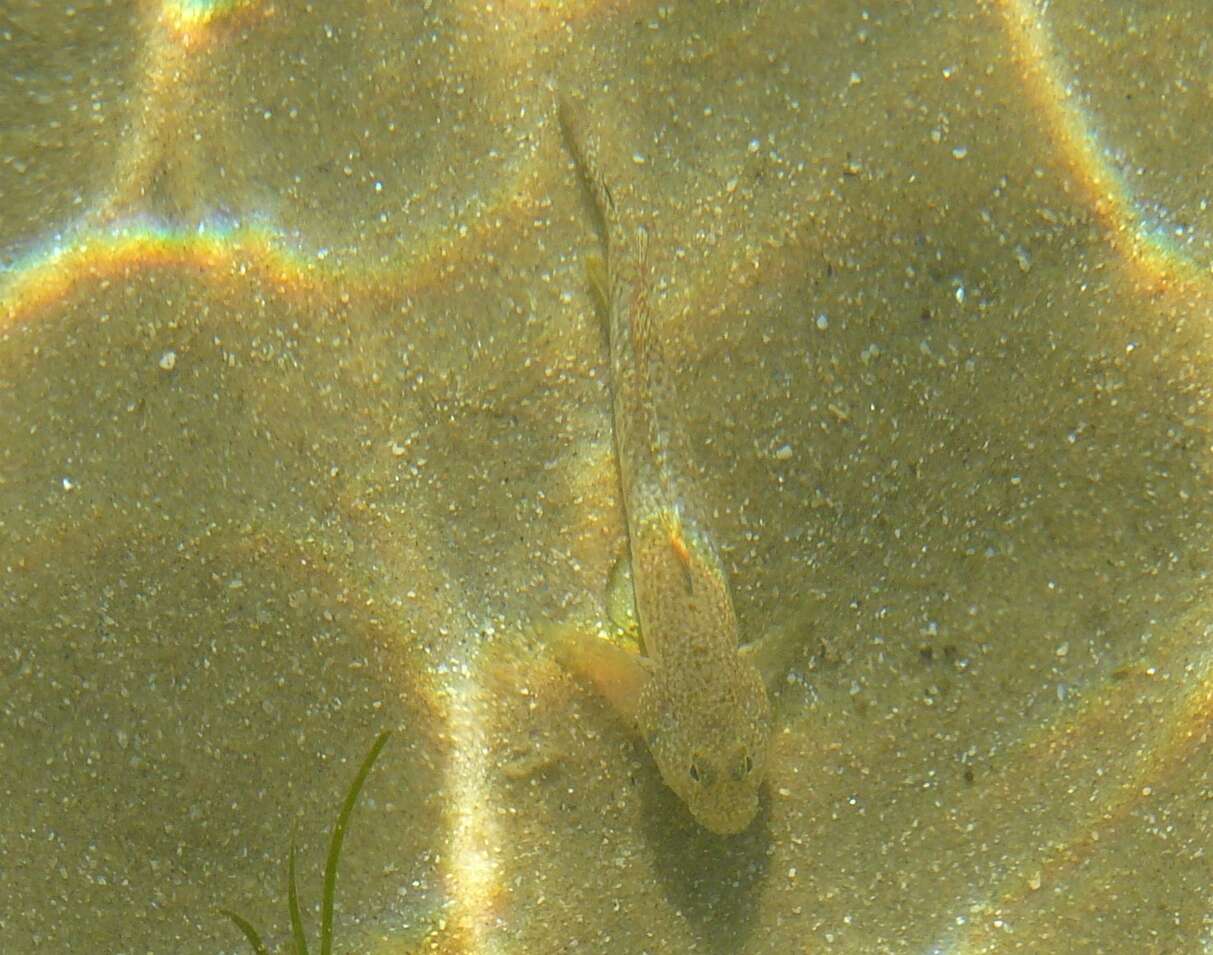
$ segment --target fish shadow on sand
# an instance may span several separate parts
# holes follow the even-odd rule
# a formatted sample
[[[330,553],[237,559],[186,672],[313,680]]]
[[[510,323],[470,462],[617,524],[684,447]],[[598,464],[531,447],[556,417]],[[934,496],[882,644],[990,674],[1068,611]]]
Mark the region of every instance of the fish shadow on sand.
[[[719,836],[699,826],[655,771],[645,774],[641,797],[645,804],[645,838],[653,853],[654,873],[670,906],[684,915],[704,950],[722,955],[739,951],[743,942],[757,926],[757,909],[770,861],[770,796],[765,786],[761,791],[758,813],[749,828],[734,836]]]

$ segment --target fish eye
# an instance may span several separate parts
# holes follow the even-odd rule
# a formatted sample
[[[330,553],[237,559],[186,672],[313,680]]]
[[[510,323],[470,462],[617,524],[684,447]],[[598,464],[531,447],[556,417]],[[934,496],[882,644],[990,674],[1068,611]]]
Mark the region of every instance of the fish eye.
[[[699,783],[701,779],[701,774],[697,764],[692,762],[689,769],[689,773],[690,777],[694,782]]]

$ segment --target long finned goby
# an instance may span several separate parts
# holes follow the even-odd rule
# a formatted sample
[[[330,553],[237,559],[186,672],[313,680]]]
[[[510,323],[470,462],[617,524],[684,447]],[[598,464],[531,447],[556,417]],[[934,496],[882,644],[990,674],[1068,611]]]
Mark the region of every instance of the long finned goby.
[[[600,166],[598,142],[569,103],[560,104],[560,121],[579,172],[593,195],[606,235],[606,287],[614,438],[626,515],[635,607],[645,655],[630,653],[601,638],[585,636],[565,641],[560,653],[571,669],[587,678],[642,735],[666,784],[676,792],[701,826],[728,835],[747,828],[756,815],[771,735],[771,708],[760,672],[739,642],[737,621],[723,564],[680,473],[689,466],[683,434],[668,417],[675,405],[666,360],[649,303],[648,230],[642,225],[628,231],[620,222]]]

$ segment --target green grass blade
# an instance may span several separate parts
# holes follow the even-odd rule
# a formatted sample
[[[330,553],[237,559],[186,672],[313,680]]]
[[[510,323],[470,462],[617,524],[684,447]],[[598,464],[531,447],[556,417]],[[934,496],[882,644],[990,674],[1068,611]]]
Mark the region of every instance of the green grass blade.
[[[298,898],[295,861],[296,857],[296,848],[293,834],[289,853],[288,872],[288,904],[290,920],[296,955],[308,955],[307,941],[302,922]]]
[[[228,917],[243,933],[256,955],[269,955],[268,950],[256,930],[248,920],[230,910],[221,908],[220,912]]]
[[[326,864],[323,890],[320,951],[322,955],[331,955],[333,922],[333,908],[337,865],[342,844],[351,814],[361,789],[372,767],[389,736],[391,731],[383,731],[377,738],[363,762],[346,798],[331,837],[330,846]]]

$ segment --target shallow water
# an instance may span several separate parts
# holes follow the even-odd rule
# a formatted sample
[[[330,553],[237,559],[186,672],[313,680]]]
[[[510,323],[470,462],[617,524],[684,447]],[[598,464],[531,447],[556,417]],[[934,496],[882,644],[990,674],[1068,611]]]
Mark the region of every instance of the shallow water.
[[[337,952],[718,953],[1208,952],[1213,949],[1213,638],[1210,634],[1210,324],[1213,314],[1209,11],[1205,3],[775,3],[328,6],[300,4],[8,5],[0,17],[0,924],[4,952],[248,952],[217,906],[238,910],[287,950],[286,853],[295,833],[306,918],[314,939],[327,834],[361,758],[381,729],[394,730],[354,812],[337,884]],[[733,840],[704,833],[663,785],[644,746],[547,651],[552,624],[607,629],[607,579],[627,545],[613,453],[605,340],[585,265],[600,239],[555,117],[557,95],[575,98],[599,134],[617,212],[650,228],[654,293],[693,459],[685,461],[728,567],[742,632],[784,647],[770,775],[757,822]]]

